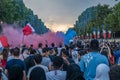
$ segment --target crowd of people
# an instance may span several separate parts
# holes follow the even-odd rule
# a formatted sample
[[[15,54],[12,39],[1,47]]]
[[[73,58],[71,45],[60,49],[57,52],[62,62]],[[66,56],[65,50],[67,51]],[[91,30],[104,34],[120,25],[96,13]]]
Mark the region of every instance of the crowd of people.
[[[20,47],[10,48],[4,48],[1,53],[0,56],[0,80],[120,80],[120,42],[118,42],[112,41],[114,42],[106,41],[101,41],[94,39],[90,41],[83,41],[79,40],[75,41],[70,41],[69,45],[58,44],[60,45],[58,46],[56,46],[53,42],[51,45],[47,45],[47,43],[45,47],[43,47],[42,43],[39,43],[38,45],[38,49],[34,49],[34,45],[31,44],[30,47],[24,45]]]

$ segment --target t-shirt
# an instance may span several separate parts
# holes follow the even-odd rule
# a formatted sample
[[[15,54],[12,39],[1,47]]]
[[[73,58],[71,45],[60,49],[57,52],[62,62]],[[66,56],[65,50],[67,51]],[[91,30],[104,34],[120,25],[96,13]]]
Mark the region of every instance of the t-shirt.
[[[78,51],[72,51],[72,58],[77,65],[79,61],[78,60]]]
[[[15,58],[13,56],[9,56],[7,59],[7,62]]]
[[[46,73],[46,79],[49,80],[66,80],[66,71],[57,70],[55,71],[51,71]]]
[[[13,59],[9,61],[8,60],[6,67],[4,68],[8,70],[13,66],[11,65],[18,64],[22,67],[23,71],[27,70],[26,69],[25,63],[21,60],[19,59]]]
[[[116,50],[118,51],[114,51],[114,55],[116,60],[115,63],[118,64],[120,56],[120,50]]]
[[[42,49],[40,47],[37,52],[38,54],[42,54]]]
[[[49,67],[49,66],[51,63],[51,61],[49,57],[43,57],[42,60],[41,65],[43,65]]]
[[[108,60],[104,55],[102,55],[98,52],[91,52],[87,54],[82,57],[80,63],[80,67],[82,72],[84,72],[84,76],[85,80],[93,80],[95,78],[96,72],[96,68],[99,64],[103,63],[107,65],[109,65]]]
[[[24,53],[22,54],[20,54],[19,58],[24,61],[24,58],[25,60],[28,56],[29,58],[29,55]]]
[[[26,71],[26,67],[24,62],[22,60],[18,59],[13,59],[9,61],[8,60],[6,67],[5,68],[8,72],[8,78],[10,78],[10,77],[13,78],[15,76],[16,72],[15,70],[17,69],[17,71],[19,67],[19,73],[18,71],[19,77],[20,78],[24,77],[23,76],[23,73],[21,72]],[[13,72],[14,74],[10,74]],[[14,65],[14,68],[13,67]],[[14,69],[14,72],[13,71]],[[11,76],[12,76],[13,77],[11,77]]]
[[[48,68],[46,66],[39,64],[40,65],[36,65],[30,68],[28,72],[27,77],[28,79],[30,76],[30,74],[33,69],[37,67],[41,67],[45,72],[48,72]],[[39,73],[38,72],[38,74],[39,74]]]

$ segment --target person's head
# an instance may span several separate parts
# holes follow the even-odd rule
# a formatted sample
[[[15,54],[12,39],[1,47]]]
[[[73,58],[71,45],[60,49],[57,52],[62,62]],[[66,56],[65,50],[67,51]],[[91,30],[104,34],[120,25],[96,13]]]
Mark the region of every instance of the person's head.
[[[53,61],[53,67],[56,69],[60,69],[62,66],[63,65],[63,61],[62,57],[58,56],[56,56]]]
[[[80,48],[81,48],[82,44],[82,42],[81,41],[77,41],[77,47]]]
[[[81,57],[85,54],[85,51],[84,50],[80,50],[79,52],[78,50],[78,58],[80,61]]]
[[[24,54],[29,54],[29,49],[25,49],[23,53]]]
[[[69,57],[69,53],[68,50],[63,50],[62,53],[62,57]]]
[[[67,69],[67,75],[66,80],[84,80],[82,72],[80,71],[80,67],[76,64],[70,64]]]
[[[35,65],[34,58],[34,56],[28,56],[27,59],[26,57],[24,61],[26,65],[26,73],[28,73],[28,70]]]
[[[33,48],[33,44],[32,45],[31,43],[30,48]]]
[[[51,47],[55,47],[55,44],[53,43],[51,43]]]
[[[96,69],[96,75],[94,80],[103,80],[104,79],[105,80],[109,80],[109,73],[110,69],[108,65],[104,64],[99,64]]]
[[[39,54],[35,54],[37,55],[34,55],[34,60],[35,64],[41,64],[42,58],[43,57]]]
[[[45,47],[48,48],[48,44],[45,44]]]
[[[35,49],[31,49],[30,52],[30,54],[36,54],[36,50]]]
[[[42,43],[39,43],[38,46],[38,48],[42,48]]]
[[[110,80],[120,80],[120,65],[113,65],[110,69],[109,76],[110,74]]]
[[[98,40],[94,39],[92,41],[91,39],[90,46],[91,50],[96,51],[98,51],[99,47],[99,43]]]
[[[69,48],[71,50],[73,50],[75,47],[75,45],[70,45]]]
[[[45,47],[45,48],[42,49],[42,53],[46,56],[49,56],[50,52],[50,49]]]
[[[43,68],[39,67],[36,67],[31,71],[29,80],[46,80],[46,79],[45,70],[44,72]]]
[[[103,49],[101,53],[103,55],[107,57],[108,59],[108,53],[107,49]]]
[[[18,57],[19,57],[20,51],[20,49],[16,47],[16,48],[13,49],[13,56]]]
[[[61,49],[62,47],[62,43],[60,41],[59,46]]]
[[[8,55],[8,49],[4,48],[2,52],[3,58],[3,59],[7,59]]]
[[[12,49],[14,48],[10,49],[10,54],[13,55],[13,53],[14,49]]]

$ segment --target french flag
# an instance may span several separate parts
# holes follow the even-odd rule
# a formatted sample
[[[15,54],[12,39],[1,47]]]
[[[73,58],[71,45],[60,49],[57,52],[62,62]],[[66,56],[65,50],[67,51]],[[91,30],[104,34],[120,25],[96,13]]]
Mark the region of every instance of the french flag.
[[[34,28],[32,27],[30,23],[27,23],[23,29],[23,34],[27,36],[33,33],[34,32],[35,32]]]
[[[93,34],[94,39],[96,39],[96,31],[94,29]]]
[[[100,30],[98,30],[97,33],[97,37],[99,40],[100,36]]]
[[[108,33],[108,38],[111,38],[112,34],[111,36],[111,30],[109,30]]]
[[[4,50],[3,49],[3,46],[0,40],[0,51]]]
[[[106,30],[103,29],[103,38],[106,39]]]

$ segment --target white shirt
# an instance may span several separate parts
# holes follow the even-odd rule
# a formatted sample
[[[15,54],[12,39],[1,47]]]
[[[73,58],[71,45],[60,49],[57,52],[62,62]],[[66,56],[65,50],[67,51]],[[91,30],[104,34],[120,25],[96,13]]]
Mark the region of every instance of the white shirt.
[[[49,80],[66,80],[66,71],[57,70],[55,73],[55,71],[51,71],[46,73],[46,79]]]
[[[49,67],[49,66],[51,63],[51,61],[49,57],[43,57],[42,60],[41,64],[45,66]]]
[[[25,60],[23,59],[27,59],[25,58],[29,57],[29,55],[25,53],[21,54],[20,54],[19,58],[23,61]]]

